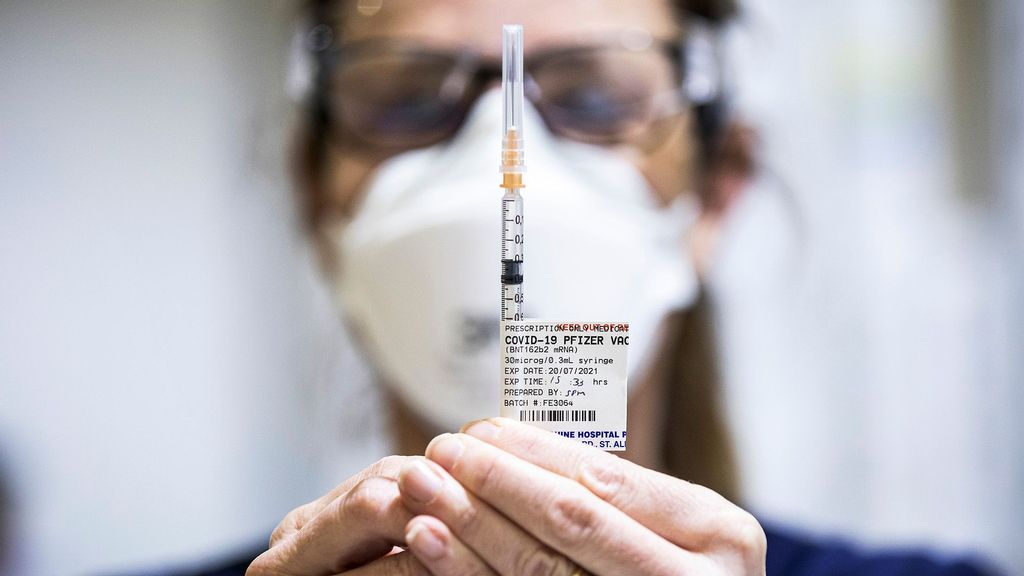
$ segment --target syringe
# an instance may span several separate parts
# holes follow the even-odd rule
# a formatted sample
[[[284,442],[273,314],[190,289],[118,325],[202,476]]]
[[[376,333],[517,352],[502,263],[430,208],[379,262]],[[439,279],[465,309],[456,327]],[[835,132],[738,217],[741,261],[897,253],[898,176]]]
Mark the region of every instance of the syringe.
[[[502,198],[501,255],[502,270],[501,275],[502,293],[501,322],[523,320],[523,249],[524,245],[523,224],[523,200],[519,190],[523,187],[523,174],[526,170],[523,143],[523,35],[521,25],[504,25],[503,30],[502,85],[503,97],[504,130],[502,136],[502,158],[500,170],[503,176],[500,186],[506,190]]]

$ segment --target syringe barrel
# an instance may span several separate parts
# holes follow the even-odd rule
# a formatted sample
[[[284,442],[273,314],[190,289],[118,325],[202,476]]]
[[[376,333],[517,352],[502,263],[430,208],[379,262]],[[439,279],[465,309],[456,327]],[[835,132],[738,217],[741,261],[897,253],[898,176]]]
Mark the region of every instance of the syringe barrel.
[[[503,114],[502,155],[501,172],[525,172],[525,156],[523,146],[524,73],[523,68],[523,31],[521,25],[503,25],[503,55],[502,68]]]
[[[502,197],[501,256],[501,261],[523,261],[524,251],[523,199],[518,189],[506,189]]]

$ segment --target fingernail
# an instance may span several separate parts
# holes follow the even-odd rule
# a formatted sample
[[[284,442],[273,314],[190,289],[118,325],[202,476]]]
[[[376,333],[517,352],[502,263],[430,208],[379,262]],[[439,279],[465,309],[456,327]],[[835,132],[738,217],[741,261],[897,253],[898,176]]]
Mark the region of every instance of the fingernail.
[[[421,523],[415,523],[408,533],[406,537],[407,542],[416,554],[428,560],[437,560],[443,557],[446,550],[445,543],[429,528]]]
[[[400,491],[416,502],[427,504],[434,500],[442,488],[443,480],[438,473],[421,460],[414,460],[405,466],[400,476]]]
[[[487,419],[484,419],[469,423],[462,432],[488,442],[493,441],[500,430],[500,428]]]
[[[457,436],[450,434],[444,434],[434,439],[428,447],[426,453],[429,458],[446,469],[450,470],[454,467],[465,448],[462,442]]]

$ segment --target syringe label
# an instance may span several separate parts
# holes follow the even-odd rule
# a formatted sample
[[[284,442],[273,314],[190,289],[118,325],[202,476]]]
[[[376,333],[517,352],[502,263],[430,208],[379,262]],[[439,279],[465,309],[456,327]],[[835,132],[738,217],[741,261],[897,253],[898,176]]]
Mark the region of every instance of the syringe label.
[[[562,435],[610,451],[624,451],[626,444],[627,357],[629,339],[629,323],[526,321],[502,322],[501,333],[502,367],[502,416],[534,424]]]

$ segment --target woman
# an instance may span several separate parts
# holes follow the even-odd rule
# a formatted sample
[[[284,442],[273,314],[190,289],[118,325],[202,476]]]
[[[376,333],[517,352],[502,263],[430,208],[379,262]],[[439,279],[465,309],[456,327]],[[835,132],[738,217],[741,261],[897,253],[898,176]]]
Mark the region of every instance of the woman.
[[[732,450],[720,414],[706,308],[697,286],[723,217],[752,170],[750,133],[723,127],[716,102],[695,109],[685,99],[684,41],[692,14],[720,23],[735,12],[730,1],[602,1],[390,0],[315,2],[309,41],[317,72],[298,162],[310,228],[346,319],[373,364],[389,400],[397,453],[412,455],[385,458],[286,516],[247,574],[766,574],[778,574],[869,573],[913,567],[921,574],[974,574],[971,569],[903,557],[880,561],[766,532],[754,517],[739,507]],[[631,323],[628,450],[622,459],[517,422],[499,419],[464,422],[496,412],[496,193],[500,110],[494,75],[500,60],[499,30],[504,23],[521,23],[526,35],[529,107],[526,127],[528,252],[527,315],[556,320],[627,318]],[[595,271],[603,271],[583,288],[575,281]]]

